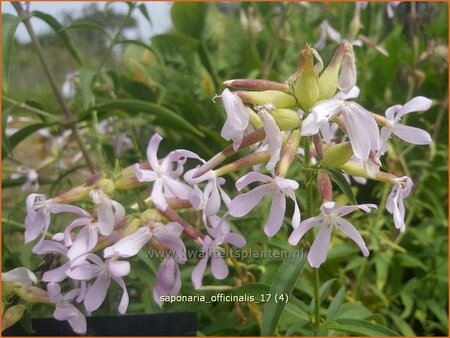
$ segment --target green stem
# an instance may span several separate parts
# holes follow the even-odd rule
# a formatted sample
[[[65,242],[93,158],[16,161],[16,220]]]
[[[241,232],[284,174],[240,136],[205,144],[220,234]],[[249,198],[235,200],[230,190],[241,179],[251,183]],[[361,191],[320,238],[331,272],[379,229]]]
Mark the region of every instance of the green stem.
[[[314,276],[314,292],[315,308],[314,323],[314,327],[318,330],[320,326],[320,284],[319,269],[317,268],[313,268]]]
[[[93,162],[79,134],[75,115],[68,107],[66,104],[58,86],[52,71],[44,55],[43,48],[31,24],[30,18],[30,14],[25,10],[20,2],[11,2],[12,5],[16,10],[27,30],[33,45],[44,69],[44,71],[49,81],[51,87],[58,102],[63,111],[68,125],[71,130],[83,156],[91,172],[95,174],[95,167]]]
[[[109,57],[113,49],[121,35],[122,32],[125,27],[126,24],[130,18],[134,8],[134,6],[129,6],[129,8],[127,14],[125,18],[112,40],[110,45],[107,50],[105,55],[98,68],[97,72],[99,73],[105,64]]]
[[[59,121],[58,117],[50,113],[31,106],[13,99],[4,95],[3,94],[2,99],[16,106],[17,107],[47,118],[51,119],[55,121]]]

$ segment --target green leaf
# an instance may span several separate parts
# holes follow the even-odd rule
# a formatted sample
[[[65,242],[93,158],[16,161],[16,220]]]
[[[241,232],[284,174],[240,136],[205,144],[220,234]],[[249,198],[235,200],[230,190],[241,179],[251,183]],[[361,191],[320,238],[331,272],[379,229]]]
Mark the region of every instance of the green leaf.
[[[416,336],[416,334],[409,324],[395,313],[390,311],[386,311],[386,313],[391,319],[400,332],[403,336]]]
[[[61,29],[60,32],[62,32],[70,30],[86,30],[95,31],[100,33],[104,35],[109,39],[112,39],[111,35],[102,27],[98,25],[91,23],[74,23]]]
[[[363,319],[369,317],[373,315],[373,313],[365,307],[363,305],[354,303],[355,304],[349,303],[344,303],[339,309],[334,319],[337,320],[338,318],[341,319],[349,318],[350,319]]]
[[[140,112],[155,116],[155,124],[172,129],[180,128],[187,132],[193,133],[197,136],[203,137],[205,135],[194,126],[168,108],[162,107],[156,104],[134,99],[120,99],[92,107],[90,110],[95,109],[101,112],[119,110],[123,110],[128,113],[135,112]]]
[[[364,336],[400,336],[397,332],[385,327],[371,322],[366,320],[356,319],[339,319],[333,322],[325,323],[325,326],[330,329],[342,332],[347,333]]]
[[[9,143],[12,149],[13,149],[21,142],[36,131],[40,129],[42,129],[47,127],[50,125],[47,123],[36,123],[27,126],[21,129],[12,135],[11,135],[9,139]]]
[[[265,304],[264,308],[263,321],[261,331],[261,336],[272,336],[274,333],[279,321],[284,308],[286,304],[282,302],[275,303],[275,295],[279,295],[286,294],[291,295],[293,288],[306,262],[306,257],[297,260],[290,258],[285,259],[276,273],[273,279],[272,285],[269,292],[272,296],[271,300]]]
[[[330,304],[328,308],[326,319],[329,320],[333,320],[336,315],[343,302],[345,294],[345,286],[342,286],[336,294],[335,296],[330,303]]]
[[[298,320],[297,322],[290,326],[286,332],[285,336],[293,336],[295,332],[296,333],[301,333],[301,331],[300,330],[304,328],[305,325],[309,323],[309,321],[307,320]]]
[[[81,69],[79,72],[80,87],[81,91],[83,106],[83,110],[87,110],[92,104],[93,106],[95,98],[92,91],[92,83],[94,78],[96,74],[94,71],[86,69]]]
[[[356,199],[351,188],[351,187],[344,176],[340,170],[336,169],[327,169],[327,171],[329,175],[331,180],[337,185],[347,198],[349,202],[356,205],[357,203]]]
[[[65,31],[63,26],[52,16],[42,12],[38,11],[33,11],[32,16],[36,17],[42,20],[48,24],[58,35],[61,38],[69,52],[81,67],[82,66],[85,65],[76,47],[69,34]]]
[[[20,22],[20,18],[16,16],[9,14],[2,14],[2,76],[2,82],[3,90],[6,92],[8,88],[9,80],[9,68],[12,50],[14,42],[14,38],[15,32]]]
[[[319,291],[319,297],[320,301],[318,302],[322,303],[323,300],[328,293],[332,285],[336,279],[337,278],[333,278],[333,279],[328,280],[321,285]],[[311,314],[314,313],[315,309],[315,306],[314,297],[311,301],[309,309]]]
[[[149,45],[137,40],[125,39],[123,40],[119,40],[114,43],[119,44],[130,44],[134,45],[139,46],[146,49],[152,53],[157,59],[160,64],[164,65],[164,61],[162,57],[158,51],[156,49]]]
[[[176,30],[181,33],[187,34],[196,38],[200,38],[202,34],[204,28],[207,8],[208,4],[203,3],[199,2],[179,3],[175,2],[172,6],[171,11],[171,16],[172,22]]]
[[[143,4],[138,5],[138,8],[141,13],[147,20],[152,27],[153,25],[153,24],[150,16],[147,9],[146,4],[142,3]]]

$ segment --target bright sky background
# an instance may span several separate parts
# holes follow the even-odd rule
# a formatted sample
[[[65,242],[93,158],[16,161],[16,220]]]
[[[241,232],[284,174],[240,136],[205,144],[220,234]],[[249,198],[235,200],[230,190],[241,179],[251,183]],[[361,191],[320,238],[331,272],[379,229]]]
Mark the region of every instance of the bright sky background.
[[[171,28],[170,10],[172,3],[168,2],[146,2],[145,4],[153,22],[153,29],[148,22],[142,15],[139,10],[135,10],[133,14],[134,18],[138,20],[138,28],[140,36],[146,39],[155,34],[165,32]],[[84,2],[67,1],[61,2],[43,2],[31,1],[31,10],[38,10],[50,14],[60,20],[64,11],[74,12],[76,16],[81,13],[81,9],[90,3],[88,1]],[[44,32],[52,29],[48,25],[41,20],[33,18],[32,23],[37,33]],[[20,25],[16,32],[16,38],[21,41],[30,41],[24,25]],[[17,14],[11,3],[1,1],[1,11],[6,13]],[[110,6],[117,11],[126,13],[128,6],[122,2],[117,2]],[[104,7],[106,2],[97,2],[100,8]],[[133,38],[131,35],[129,38]]]

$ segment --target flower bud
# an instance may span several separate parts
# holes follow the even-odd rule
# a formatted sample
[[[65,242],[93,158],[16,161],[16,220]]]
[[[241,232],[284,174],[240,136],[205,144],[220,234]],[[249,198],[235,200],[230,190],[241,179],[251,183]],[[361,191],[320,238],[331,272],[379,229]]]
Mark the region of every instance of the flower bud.
[[[330,147],[324,151],[323,159],[320,165],[324,168],[334,168],[339,167],[343,165],[350,160],[353,154],[352,146],[351,146],[350,142],[344,142]]]
[[[319,97],[318,70],[317,65],[321,70],[322,61],[317,51],[308,45],[306,45],[300,53],[298,75],[295,81],[294,89],[294,93],[301,107],[304,111],[308,111],[317,101]],[[314,57],[318,58],[319,63],[315,65],[314,62]]]
[[[75,202],[82,201],[88,199],[90,191],[94,188],[91,186],[82,185],[84,186],[80,186],[73,188],[66,192],[62,193],[58,195],[51,199],[56,203],[58,203],[69,204]]]
[[[134,189],[147,183],[143,182],[138,181],[135,173],[134,166],[129,166],[121,171],[115,181],[114,184],[116,190],[129,190]],[[144,169],[143,163],[142,165],[140,162],[139,167],[142,169]]]
[[[263,127],[263,124],[260,118],[256,112],[252,109],[248,107],[245,107],[249,115],[249,120],[250,122],[253,126],[254,127],[258,129]]]
[[[109,179],[102,179],[96,184],[96,188],[100,189],[102,191],[107,195],[110,196],[114,193],[115,189],[115,185],[113,181]]]
[[[50,303],[48,296],[47,291],[44,290],[34,286],[32,286],[28,288],[23,288],[21,287],[16,289],[15,292],[20,298],[29,303]]]
[[[351,160],[339,167],[344,171],[350,175],[360,177],[371,179],[382,182],[393,184],[395,184],[397,177],[389,173],[384,172],[380,171],[377,173],[375,177],[371,176],[363,162],[360,162]]]
[[[332,184],[329,176],[326,171],[327,170],[321,169],[320,169],[318,173],[318,175],[317,180],[321,198],[322,198],[323,202],[329,202],[333,200],[333,195]]]
[[[281,83],[268,80],[248,79],[235,79],[231,80],[228,80],[223,83],[224,86],[244,90],[254,90],[258,91],[269,90],[273,90],[287,92],[289,89],[289,85],[286,83]]]
[[[145,211],[144,211],[141,216],[141,220],[143,224],[153,224],[157,222],[162,222],[162,216],[160,212],[158,210],[154,209],[149,209]]]
[[[193,178],[198,178],[222,163],[224,161],[230,156],[237,152],[233,149],[233,145],[230,145],[222,151],[214,156],[204,164],[194,173]],[[259,128],[244,137],[238,151],[263,140],[266,136],[264,128]]]
[[[337,88],[347,93],[356,83],[356,70],[352,45],[348,43],[344,43],[336,51],[330,63],[319,78],[319,83],[320,93],[318,99],[319,101],[331,98],[336,92]]]
[[[300,138],[300,132],[298,129],[292,131],[289,136],[287,140],[284,144],[281,151],[280,160],[277,169],[276,176],[284,178],[285,177],[292,162],[297,152],[299,146]]]
[[[297,112],[291,109],[276,109],[272,111],[270,111],[280,129],[283,130],[291,130],[299,128],[301,125],[301,121],[299,116]]]
[[[19,321],[22,317],[26,309],[27,309],[25,305],[21,304],[17,304],[7,309],[3,315],[2,322],[2,330],[4,330],[12,326]]]
[[[229,173],[251,166],[267,162],[271,156],[271,151],[263,151],[261,152],[256,152],[239,159],[214,171],[216,176],[222,176]]]
[[[243,103],[244,102],[256,105],[264,105],[268,103],[272,103],[275,107],[280,108],[284,108],[293,107],[296,105],[296,101],[295,97],[291,95],[281,91],[273,90],[267,90],[265,91],[256,92],[246,91],[237,91],[233,93],[237,95],[242,99]]]

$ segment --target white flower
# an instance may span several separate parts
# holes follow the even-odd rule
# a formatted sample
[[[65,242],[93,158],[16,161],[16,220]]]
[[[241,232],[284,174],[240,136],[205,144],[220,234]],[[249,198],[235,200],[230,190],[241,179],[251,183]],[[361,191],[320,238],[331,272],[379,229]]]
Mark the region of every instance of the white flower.
[[[405,225],[404,220],[405,214],[404,199],[410,194],[413,183],[411,179],[406,176],[400,178],[394,179],[394,185],[391,192],[388,197],[386,203],[386,207],[389,213],[393,214],[395,226],[402,233],[405,229]]]
[[[320,228],[316,237],[310,249],[308,256],[308,260],[311,266],[317,268],[324,262],[328,253],[328,249],[333,228],[337,228],[353,240],[360,248],[364,256],[368,256],[369,252],[360,234],[353,225],[342,217],[356,210],[360,209],[366,212],[370,212],[370,208],[378,208],[373,204],[367,204],[347,206],[336,207],[334,202],[324,202],[320,208],[321,215],[304,220],[291,234],[289,238],[289,243],[296,246],[306,232],[316,226]]]
[[[401,139],[409,143],[420,145],[430,144],[432,141],[431,136],[425,131],[421,129],[400,124],[401,118],[405,115],[414,112],[428,110],[433,102],[429,99],[424,97],[419,96],[414,98],[402,106],[400,105],[396,105],[388,108],[385,113],[386,117],[390,122],[390,126],[381,128],[381,147],[380,152],[382,156],[387,150],[387,142],[392,133]]]
[[[227,116],[227,118],[221,132],[221,136],[226,140],[233,140],[233,149],[236,151],[239,147],[242,141],[244,134],[249,122],[249,115],[241,99],[237,95],[232,93],[229,89],[225,89],[222,93],[221,96]]]
[[[379,149],[380,141],[378,128],[375,120],[371,113],[355,102],[344,100],[339,94],[331,99],[318,104],[312,108],[310,113],[303,123],[301,133],[304,136],[310,136],[315,134],[324,126],[341,113],[342,113],[347,134],[349,138],[355,157],[365,162],[368,160],[370,151]]]
[[[30,288],[32,285],[37,283],[37,279],[34,273],[28,269],[23,267],[19,267],[14,269],[7,272],[2,273],[2,281],[5,282],[13,282],[18,284],[23,288]]]

